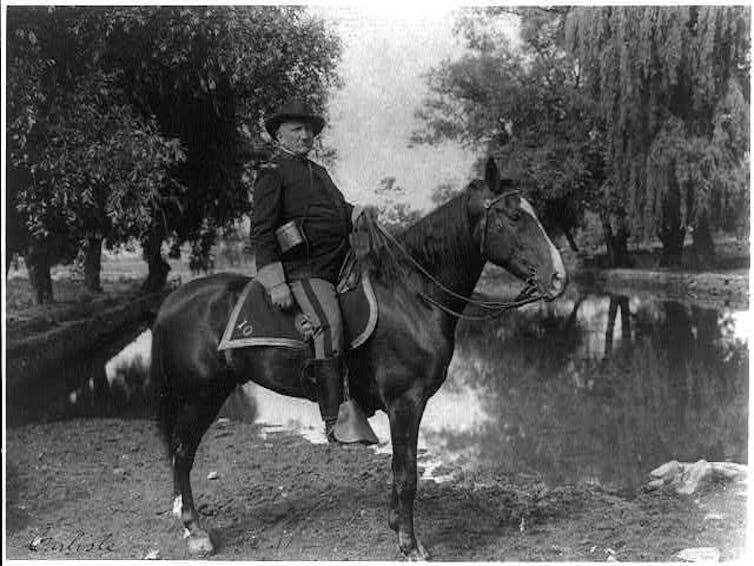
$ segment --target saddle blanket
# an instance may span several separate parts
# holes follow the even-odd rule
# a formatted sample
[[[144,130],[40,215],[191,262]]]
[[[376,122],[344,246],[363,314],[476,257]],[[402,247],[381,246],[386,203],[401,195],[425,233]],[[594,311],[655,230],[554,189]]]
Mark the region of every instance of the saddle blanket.
[[[286,312],[279,309],[271,304],[262,285],[253,278],[245,287],[232,311],[218,349],[223,350],[253,346],[279,346],[306,350],[310,348],[313,330],[305,314],[298,309]],[[351,288],[337,291],[343,319],[344,338],[345,346],[352,349],[362,345],[369,337],[377,324],[377,302],[368,274],[363,274],[358,284]]]

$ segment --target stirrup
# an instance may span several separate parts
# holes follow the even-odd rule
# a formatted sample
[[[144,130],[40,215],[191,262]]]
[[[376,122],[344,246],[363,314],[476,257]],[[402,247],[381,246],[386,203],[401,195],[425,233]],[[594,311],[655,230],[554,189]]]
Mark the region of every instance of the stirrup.
[[[325,431],[328,437],[328,442],[331,442],[330,435],[334,441],[344,444],[360,443],[366,445],[377,444],[379,441],[361,408],[351,398],[340,405],[337,421],[329,432]]]

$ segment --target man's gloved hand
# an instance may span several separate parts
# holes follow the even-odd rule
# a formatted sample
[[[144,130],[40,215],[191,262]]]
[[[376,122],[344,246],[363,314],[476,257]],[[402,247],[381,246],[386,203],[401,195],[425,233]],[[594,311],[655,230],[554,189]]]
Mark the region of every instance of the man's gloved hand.
[[[277,307],[283,310],[288,310],[293,307],[294,302],[290,287],[284,282],[273,287],[269,292],[272,303]]]
[[[290,288],[286,282],[282,263],[278,261],[263,266],[257,273],[256,277],[270,297],[273,304],[277,307],[284,310],[291,309],[294,305],[294,300]]]

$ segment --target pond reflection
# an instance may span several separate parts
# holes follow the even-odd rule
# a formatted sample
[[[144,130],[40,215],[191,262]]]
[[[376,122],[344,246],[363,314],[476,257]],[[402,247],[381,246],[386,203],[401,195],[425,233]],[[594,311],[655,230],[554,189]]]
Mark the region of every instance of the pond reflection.
[[[529,472],[549,483],[592,482],[611,489],[630,491],[645,481],[647,472],[668,459],[747,462],[748,382],[748,334],[752,323],[749,312],[708,309],[686,304],[621,295],[591,295],[528,306],[491,322],[460,322],[457,331],[456,349],[445,384],[427,405],[420,434],[420,463],[426,476],[441,479],[465,470],[485,469],[498,474]],[[8,393],[8,426],[26,422],[97,416],[151,418],[154,413],[153,395],[148,377],[151,332],[145,331],[115,358],[109,350],[100,350],[38,383]],[[284,397],[249,383],[232,395],[221,411],[222,417],[255,421],[264,425],[263,431],[284,429],[298,432],[313,442],[325,442],[316,403]],[[370,420],[381,442],[377,450],[390,451],[388,418],[380,412]]]
[[[746,340],[736,333],[736,318],[729,312],[720,312],[672,302],[651,302],[625,296],[607,296],[565,300],[516,312],[496,326],[459,325],[456,352],[450,371],[449,388],[481,388],[484,413],[493,416],[472,433],[439,433],[437,438],[450,451],[474,444],[481,448],[471,467],[487,467],[502,473],[525,471],[541,474],[545,480],[557,483],[591,481],[610,488],[631,490],[646,480],[646,472],[669,459],[693,462],[700,458],[746,462],[748,403],[748,353]]]
[[[154,414],[152,390],[148,379],[149,355],[152,333],[138,328],[130,330],[113,342],[105,345],[97,344],[88,352],[70,359],[63,360],[55,370],[16,382],[16,386],[7,390],[6,416],[7,426],[16,426],[28,423],[53,421],[65,419],[103,417],[149,418]]]

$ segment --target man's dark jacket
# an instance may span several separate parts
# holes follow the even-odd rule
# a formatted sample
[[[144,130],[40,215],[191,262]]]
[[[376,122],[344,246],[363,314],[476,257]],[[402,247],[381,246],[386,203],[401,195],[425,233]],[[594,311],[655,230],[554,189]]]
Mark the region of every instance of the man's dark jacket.
[[[281,260],[288,282],[306,278],[321,278],[336,284],[339,271],[349,248],[348,237],[352,227],[351,218],[353,206],[347,202],[324,168],[305,158],[278,154],[262,170],[256,182],[253,196],[252,237],[255,243],[257,270],[271,263]],[[296,220],[304,235],[306,243],[282,255],[274,231],[289,220]]]

